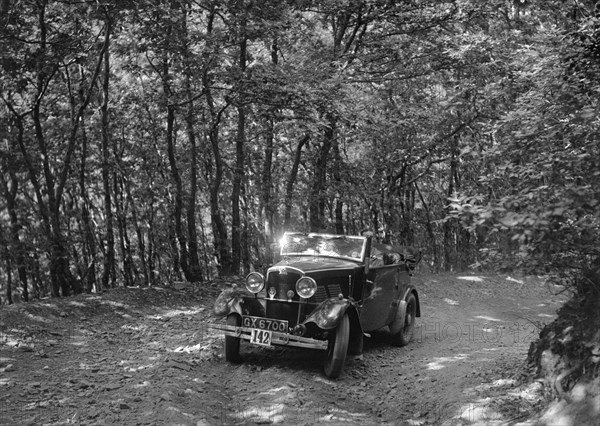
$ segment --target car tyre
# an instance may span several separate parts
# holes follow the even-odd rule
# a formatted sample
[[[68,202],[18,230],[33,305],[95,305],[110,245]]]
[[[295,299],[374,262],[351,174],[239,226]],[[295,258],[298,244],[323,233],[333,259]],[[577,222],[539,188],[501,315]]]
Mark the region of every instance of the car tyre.
[[[347,314],[342,317],[342,318],[336,329],[330,336],[327,352],[327,357],[324,366],[324,370],[327,377],[334,379],[339,377],[342,372],[346,359],[349,341],[350,329],[350,322]]]
[[[398,329],[398,332],[392,334],[392,344],[402,347],[407,345],[412,339],[414,335],[415,324],[417,305],[416,299],[413,293],[410,293],[406,300],[406,309],[403,313],[399,307],[397,310],[397,314],[389,328],[392,330]]]
[[[240,363],[242,359],[239,353],[240,351],[240,345],[241,337],[225,336],[224,352],[226,360],[232,363]],[[227,325],[239,327],[241,324],[241,319],[239,315],[233,314],[229,314],[226,321]]]

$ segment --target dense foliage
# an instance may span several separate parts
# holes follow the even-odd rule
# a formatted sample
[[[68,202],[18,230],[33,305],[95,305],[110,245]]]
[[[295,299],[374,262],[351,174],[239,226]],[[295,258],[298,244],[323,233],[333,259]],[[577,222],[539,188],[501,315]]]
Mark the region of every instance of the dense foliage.
[[[179,279],[195,281],[247,271],[270,261],[270,246],[284,230],[323,230],[352,234],[371,229],[388,242],[419,246],[432,269],[464,269],[470,266],[507,267],[583,268],[597,262],[600,214],[598,12],[591,1],[530,1],[242,0],[98,1],[4,0],[0,2],[0,248],[3,265],[0,282],[10,302],[17,289],[21,297],[68,294],[118,285],[144,285]]]

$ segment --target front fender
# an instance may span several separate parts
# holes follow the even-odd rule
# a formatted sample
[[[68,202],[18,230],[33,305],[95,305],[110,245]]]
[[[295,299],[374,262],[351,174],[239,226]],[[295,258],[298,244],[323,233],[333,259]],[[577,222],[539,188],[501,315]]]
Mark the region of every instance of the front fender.
[[[216,299],[213,309],[213,313],[218,317],[223,317],[235,312],[240,315],[265,316],[265,312],[264,308],[256,298],[254,294],[243,288],[236,287],[234,286],[223,291]]]
[[[305,320],[302,324],[313,323],[315,324],[320,328],[324,330],[332,329],[336,327],[349,307],[353,306],[351,301],[347,299],[329,298],[316,307],[310,315]]]

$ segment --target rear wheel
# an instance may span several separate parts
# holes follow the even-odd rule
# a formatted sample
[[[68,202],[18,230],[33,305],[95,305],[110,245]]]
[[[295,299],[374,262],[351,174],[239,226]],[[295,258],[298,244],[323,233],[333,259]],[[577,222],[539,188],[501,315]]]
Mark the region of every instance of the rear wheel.
[[[240,349],[240,344],[241,338],[226,335],[225,338],[224,351],[226,360],[233,363],[239,363],[242,361],[241,357],[239,353]],[[238,315],[234,314],[230,314],[227,318],[227,325],[239,327],[241,324],[241,319]]]
[[[327,357],[324,366],[324,370],[327,377],[331,378],[335,378],[339,377],[343,369],[346,358],[349,341],[350,329],[350,324],[348,315],[344,315],[334,332],[330,335],[327,353]]]
[[[406,308],[403,312],[398,306],[396,317],[390,326],[390,330],[392,330],[392,343],[397,346],[406,346],[412,339],[414,334],[417,304],[416,299],[413,293],[410,293],[406,300]]]

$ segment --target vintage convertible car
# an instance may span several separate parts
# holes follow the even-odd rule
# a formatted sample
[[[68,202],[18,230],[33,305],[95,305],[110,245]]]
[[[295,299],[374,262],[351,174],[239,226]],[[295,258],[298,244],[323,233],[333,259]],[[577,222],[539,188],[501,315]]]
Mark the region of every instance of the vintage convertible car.
[[[267,270],[266,277],[257,272],[250,273],[245,280],[245,288],[234,286],[223,291],[215,302],[214,313],[218,318],[226,317],[226,324],[215,323],[210,327],[225,333],[224,357],[231,362],[240,362],[240,341],[244,339],[255,345],[281,345],[326,350],[324,370],[327,377],[336,378],[341,374],[348,353],[362,354],[363,334],[388,327],[391,344],[403,346],[410,342],[414,333],[415,317],[421,317],[418,292],[409,281],[413,270],[421,256],[408,248],[375,244],[370,236],[351,236],[308,233],[286,233],[281,243],[281,260]]]

